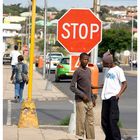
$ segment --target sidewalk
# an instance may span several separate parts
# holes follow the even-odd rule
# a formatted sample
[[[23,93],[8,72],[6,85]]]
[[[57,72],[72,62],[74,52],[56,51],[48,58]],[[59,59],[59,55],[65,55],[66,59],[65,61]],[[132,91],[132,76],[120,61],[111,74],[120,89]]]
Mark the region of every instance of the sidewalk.
[[[127,71],[129,70],[127,70],[123,71],[127,74],[130,74],[134,76],[137,76],[137,71],[135,70],[130,71],[132,70]]]
[[[10,126],[4,125],[3,128],[3,140],[32,140],[30,139],[39,140],[76,140],[76,137],[73,135],[68,133],[68,126],[48,126],[50,125],[39,126],[39,129],[31,128],[17,128],[17,126],[15,125]],[[68,100],[68,97],[58,89],[52,84],[51,85],[51,89],[53,90],[46,90],[45,88],[47,84],[47,81],[43,79],[41,75],[38,72],[34,71],[33,74],[33,85],[32,98],[33,100],[37,99],[41,101],[46,100],[64,100],[64,99]],[[14,85],[12,84],[11,83],[9,79],[10,77],[10,67],[8,66],[4,66],[4,74],[3,74],[5,81],[4,79],[3,86],[3,92],[4,90],[3,97],[4,99],[8,99],[13,100]],[[102,140],[104,139],[104,135],[100,125],[100,117],[101,101],[98,97],[97,103],[97,107],[96,105],[94,112],[95,116],[95,128],[96,140]],[[24,95],[24,100],[25,98],[26,100],[28,91],[27,86],[25,86]],[[37,105],[36,108],[38,108]]]

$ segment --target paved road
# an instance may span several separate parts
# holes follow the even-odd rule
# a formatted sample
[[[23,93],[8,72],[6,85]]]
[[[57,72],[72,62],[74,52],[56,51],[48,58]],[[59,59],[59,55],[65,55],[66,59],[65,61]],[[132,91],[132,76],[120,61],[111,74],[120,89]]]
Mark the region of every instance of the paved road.
[[[41,101],[35,100],[35,103],[37,107],[36,112],[37,110],[38,120],[40,125],[59,125],[61,122],[63,120],[70,116],[73,111],[73,104],[66,100],[56,101]],[[11,102],[11,125],[17,125],[19,119],[19,115],[21,107],[19,103],[17,103]],[[3,124],[6,125],[7,123],[7,112],[8,100],[4,100],[3,105]]]

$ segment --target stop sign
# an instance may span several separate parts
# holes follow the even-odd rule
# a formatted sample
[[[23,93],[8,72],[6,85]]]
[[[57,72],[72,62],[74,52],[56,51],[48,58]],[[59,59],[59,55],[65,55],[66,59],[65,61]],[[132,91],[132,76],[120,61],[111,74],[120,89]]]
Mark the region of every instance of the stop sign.
[[[71,9],[63,15],[59,20],[58,22],[57,33],[57,40],[62,44],[65,49],[71,53],[76,53],[87,52],[87,53],[91,51],[97,44],[101,42],[102,38],[102,24],[101,22],[94,14],[90,9]]]

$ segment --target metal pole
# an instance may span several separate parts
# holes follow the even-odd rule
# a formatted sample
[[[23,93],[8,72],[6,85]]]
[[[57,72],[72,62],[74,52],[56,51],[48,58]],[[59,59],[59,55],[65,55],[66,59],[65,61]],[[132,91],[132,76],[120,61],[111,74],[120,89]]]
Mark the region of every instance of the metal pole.
[[[47,2],[48,1],[44,0],[44,61],[43,65],[44,63],[43,70],[43,77],[45,80],[46,76],[46,30],[47,16]]]
[[[48,56],[49,62],[49,69],[47,69],[48,73],[47,78],[48,80],[47,81],[46,90],[50,90],[51,92],[52,88],[52,85],[50,77],[51,71],[51,53],[52,49],[51,51],[53,45],[51,41],[51,33],[49,39],[50,44],[49,42],[50,46],[50,56]],[[48,67],[47,66],[47,68],[48,68]]]
[[[133,54],[133,13],[132,15],[132,25],[131,29],[132,27],[131,32],[132,32],[131,39],[131,70],[133,70],[133,66],[132,62],[134,58],[132,57],[134,57]]]
[[[97,44],[91,52],[91,63],[97,64],[95,63],[97,63],[98,53],[98,46]],[[100,0],[93,0],[93,2],[94,14],[98,17],[99,17],[100,7]]]
[[[30,47],[29,48],[30,44],[30,16],[31,8],[31,4],[29,0],[29,19],[28,23],[29,21],[28,25],[29,24],[28,37],[28,50]]]
[[[26,29],[25,33],[26,31],[26,46],[28,43],[28,37],[27,24],[27,17],[26,20],[26,26],[25,31]]]
[[[23,33],[24,35],[23,26],[22,24],[21,33],[21,48],[23,48],[23,42],[24,40]]]
[[[34,53],[35,39],[35,24],[36,10],[36,0],[32,0],[32,20],[31,35],[31,43],[30,52],[30,56],[29,71],[29,77],[28,92],[28,100],[31,101],[32,99],[32,88],[33,74],[33,65]]]

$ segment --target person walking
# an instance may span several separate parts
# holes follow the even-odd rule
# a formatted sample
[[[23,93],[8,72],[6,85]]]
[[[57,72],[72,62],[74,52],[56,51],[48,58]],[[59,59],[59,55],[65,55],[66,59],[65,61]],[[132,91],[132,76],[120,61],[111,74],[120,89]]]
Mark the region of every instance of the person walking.
[[[80,65],[74,73],[73,76],[70,86],[70,90],[75,93],[76,109],[76,134],[79,138],[79,140],[81,140],[83,139],[85,134],[87,139],[93,140],[95,139],[94,124],[94,119],[93,108],[95,105],[95,99],[93,94],[92,93],[91,76],[91,71],[87,66],[87,65],[89,61],[89,57],[87,53],[81,53],[80,56]]]
[[[105,140],[121,140],[121,136],[120,131],[118,126],[119,116],[119,110],[118,103],[119,99],[124,92],[127,87],[127,84],[124,72],[120,67],[115,65],[113,62],[113,57],[109,51],[103,55],[103,66],[108,68],[108,69],[105,75],[105,80],[103,85],[102,94],[101,92],[102,104],[101,119],[101,123],[103,130],[105,134]]]
[[[23,91],[26,80],[25,82],[24,77],[23,75],[27,75],[28,74],[28,70],[27,65],[22,62],[24,59],[22,55],[19,55],[18,58],[18,63],[15,67],[15,69],[13,73],[12,72],[11,80],[14,80],[15,88],[15,101],[18,102],[22,102],[23,100]]]
[[[20,52],[18,50],[18,46],[16,44],[14,47],[14,51],[13,49],[10,54],[11,59],[12,73],[14,73],[15,67],[15,66],[18,62],[18,59],[17,59],[20,54]]]

